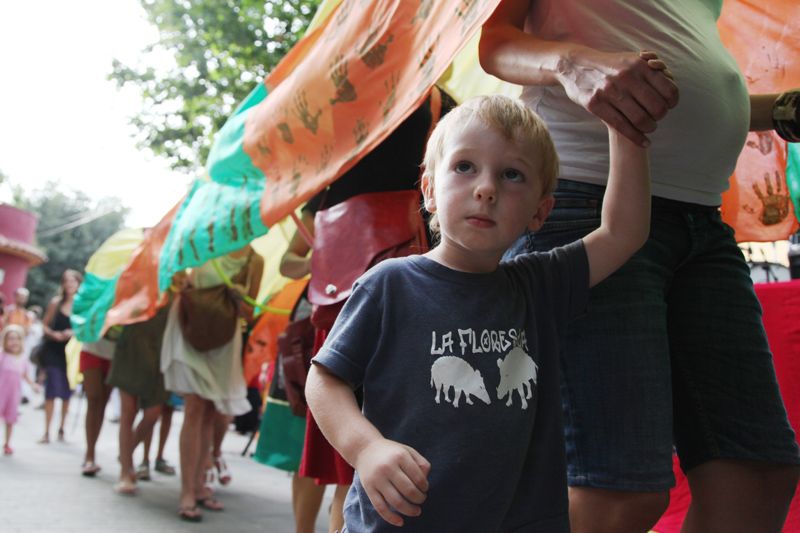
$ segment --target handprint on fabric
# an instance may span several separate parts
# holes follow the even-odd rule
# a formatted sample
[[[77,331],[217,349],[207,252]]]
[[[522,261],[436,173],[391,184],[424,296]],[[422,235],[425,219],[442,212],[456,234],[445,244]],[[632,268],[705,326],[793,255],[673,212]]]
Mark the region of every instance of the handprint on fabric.
[[[761,202],[762,206],[759,218],[762,224],[766,226],[774,225],[783,221],[789,214],[790,197],[788,191],[784,191],[782,180],[779,171],[774,171],[774,187],[770,179],[769,173],[764,173],[764,178],[765,192],[762,191],[757,182],[752,185],[753,191]],[[755,214],[755,209],[748,205],[744,205],[743,209],[749,213]]]

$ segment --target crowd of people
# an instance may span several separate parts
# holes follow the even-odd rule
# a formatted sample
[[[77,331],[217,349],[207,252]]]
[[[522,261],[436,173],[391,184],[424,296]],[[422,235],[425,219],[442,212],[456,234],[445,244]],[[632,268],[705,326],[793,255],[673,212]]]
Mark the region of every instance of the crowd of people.
[[[273,387],[283,387],[305,438],[292,442],[297,459],[280,464],[293,474],[293,506],[298,532],[313,531],[325,485],[335,485],[329,531],[444,531],[647,532],[668,505],[674,453],[687,475],[693,496],[683,531],[780,532],[800,475],[800,454],[782,402],[749,271],[730,229],[720,219],[719,204],[748,130],[799,131],[798,91],[753,96],[715,29],[722,2],[680,3],[632,0],[613,3],[578,0],[503,0],[482,31],[479,60],[488,73],[523,86],[521,99],[482,95],[458,105],[437,88],[386,140],[306,206],[280,267],[284,276],[311,280],[290,321],[312,325],[295,329],[271,369]],[[173,472],[162,456],[174,392],[184,399],[184,417],[180,435],[180,518],[194,522],[225,507],[208,488],[205,474],[214,468],[230,480],[218,450],[231,418],[251,409],[243,376],[241,318],[251,323],[261,275],[260,257],[249,246],[177,278],[168,303],[149,321],[109,332],[101,342],[85,345],[80,359],[87,397],[85,476],[98,472],[94,449],[111,387],[121,390],[119,493],[133,494],[150,469],[134,468],[133,449],[150,439],[157,419],[163,420],[157,467]],[[69,404],[63,349],[71,334],[69,315],[81,275],[69,270],[44,315],[40,370],[45,390],[45,444],[58,397],[61,401],[60,438]],[[3,336],[0,383],[31,380],[22,349],[26,324],[8,323]],[[228,278],[237,294],[234,316],[210,314],[214,302]],[[6,453],[20,392],[2,393],[0,411],[6,422]],[[310,359],[298,387],[295,360],[298,351]],[[269,402],[262,423],[270,424]]]
[[[229,484],[232,476],[221,454],[221,445],[233,416],[243,414],[253,408],[245,398],[241,362],[242,326],[237,315],[219,354],[196,354],[193,365],[177,365],[175,361],[190,361],[192,346],[174,346],[183,341],[177,306],[180,296],[176,296],[151,319],[121,328],[112,328],[99,341],[80,344],[79,371],[83,378],[80,384],[88,402],[85,420],[85,457],[79,473],[86,477],[94,478],[101,469],[96,457],[96,445],[106,417],[106,409],[113,390],[118,396],[118,413],[114,418],[119,425],[119,481],[112,487],[118,494],[133,495],[139,491],[138,481],[151,480],[151,444],[155,424],[161,420],[154,469],[163,475],[176,476],[176,468],[163,457],[174,410],[179,405],[186,411],[180,439],[182,491],[179,515],[187,521],[199,521],[202,517],[199,508],[220,512],[225,506],[213,496],[213,483]],[[28,291],[24,287],[16,290],[14,303],[4,309],[0,358],[0,416],[5,422],[4,455],[12,455],[11,439],[21,403],[33,400],[43,391],[44,431],[38,443],[47,446],[51,441],[50,431],[57,405],[59,409],[57,440],[65,441],[65,425],[76,386],[69,376],[67,347],[74,335],[70,320],[74,301],[82,280],[81,273],[67,269],[62,276],[58,294],[51,299],[41,321],[34,306],[27,307]],[[258,287],[261,263],[249,246],[229,256],[237,268],[255,273],[242,287]],[[223,282],[208,275],[215,270],[210,266],[194,270],[175,290],[184,294]],[[134,464],[134,452],[141,443],[144,447],[141,462]],[[208,301],[198,298],[200,314]],[[163,349],[181,351],[175,358]],[[215,368],[202,368],[211,363]]]

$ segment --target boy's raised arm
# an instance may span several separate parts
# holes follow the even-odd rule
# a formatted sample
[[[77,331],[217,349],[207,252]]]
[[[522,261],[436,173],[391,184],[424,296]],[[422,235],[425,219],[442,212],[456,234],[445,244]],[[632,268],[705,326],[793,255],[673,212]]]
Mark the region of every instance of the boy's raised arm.
[[[649,234],[651,205],[649,163],[647,150],[636,145],[614,129],[609,126],[609,178],[603,201],[600,227],[585,237],[584,242],[589,262],[590,286],[594,286],[622,266],[646,241]]]
[[[402,516],[417,516],[421,514],[420,504],[424,502],[428,487],[427,476],[431,465],[413,448],[384,438],[375,426],[362,415],[350,386],[319,365],[314,363],[309,372],[305,389],[307,402],[321,431],[342,457],[358,471],[361,482],[376,511],[387,522],[396,526],[403,526]]]

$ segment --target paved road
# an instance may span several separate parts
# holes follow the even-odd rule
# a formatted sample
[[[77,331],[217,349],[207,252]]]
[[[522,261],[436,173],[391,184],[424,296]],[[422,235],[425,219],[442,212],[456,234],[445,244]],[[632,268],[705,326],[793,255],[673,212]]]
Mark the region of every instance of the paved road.
[[[117,455],[117,425],[106,421],[98,445],[98,463],[104,468],[95,479],[84,478],[79,473],[84,451],[83,419],[77,417],[78,402],[73,401],[73,411],[68,418],[66,441],[42,445],[35,443],[42,433],[44,413],[29,404],[21,406],[21,415],[12,437],[13,457],[0,456],[0,529],[3,533],[18,532],[175,532],[261,532],[290,533],[294,531],[290,500],[290,477],[284,472],[264,466],[241,454],[248,439],[230,431],[223,444],[223,453],[234,478],[228,487],[217,486],[217,496],[228,508],[222,513],[205,512],[203,522],[198,524],[182,522],[177,518],[179,479],[154,473],[153,481],[141,483],[137,496],[121,496],[111,490],[118,476]],[[178,463],[178,434],[183,415],[176,411],[165,455],[170,462]],[[326,532],[327,513],[322,511],[317,522],[317,532]],[[327,510],[332,492],[329,488],[322,508]],[[80,407],[82,416],[86,408],[84,402]],[[140,448],[134,459],[142,458]]]

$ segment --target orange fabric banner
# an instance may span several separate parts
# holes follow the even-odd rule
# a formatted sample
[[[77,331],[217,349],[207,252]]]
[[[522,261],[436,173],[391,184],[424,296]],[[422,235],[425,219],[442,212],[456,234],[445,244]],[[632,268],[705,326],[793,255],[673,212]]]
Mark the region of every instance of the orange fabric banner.
[[[116,288],[114,305],[106,314],[103,331],[114,325],[126,325],[142,321],[155,315],[157,311],[166,301],[158,291],[159,258],[163,244],[171,228],[174,217],[183,201],[181,199],[162,219],[157,225],[146,233],[143,241],[134,253],[128,265],[121,274]]]
[[[430,88],[445,71],[455,55],[492,13],[500,0],[424,0],[415,3],[404,0],[367,1],[346,0],[340,4],[326,20],[297,44],[265,81],[270,94],[247,115],[244,137],[244,150],[266,177],[266,186],[261,205],[261,218],[266,226],[271,226],[349,169],[365,154],[374,148],[421,103]]]
[[[736,59],[745,76],[751,94],[779,92],[800,86],[800,3],[796,0],[772,0],[761,2],[749,0],[727,0],[723,5],[723,10],[718,24],[722,40]],[[722,214],[725,221],[735,229],[737,241],[773,241],[787,238],[798,226],[786,184],[786,143],[773,132],[763,133],[750,133],[746,144],[739,158],[735,172],[730,181],[730,189],[723,195]]]

